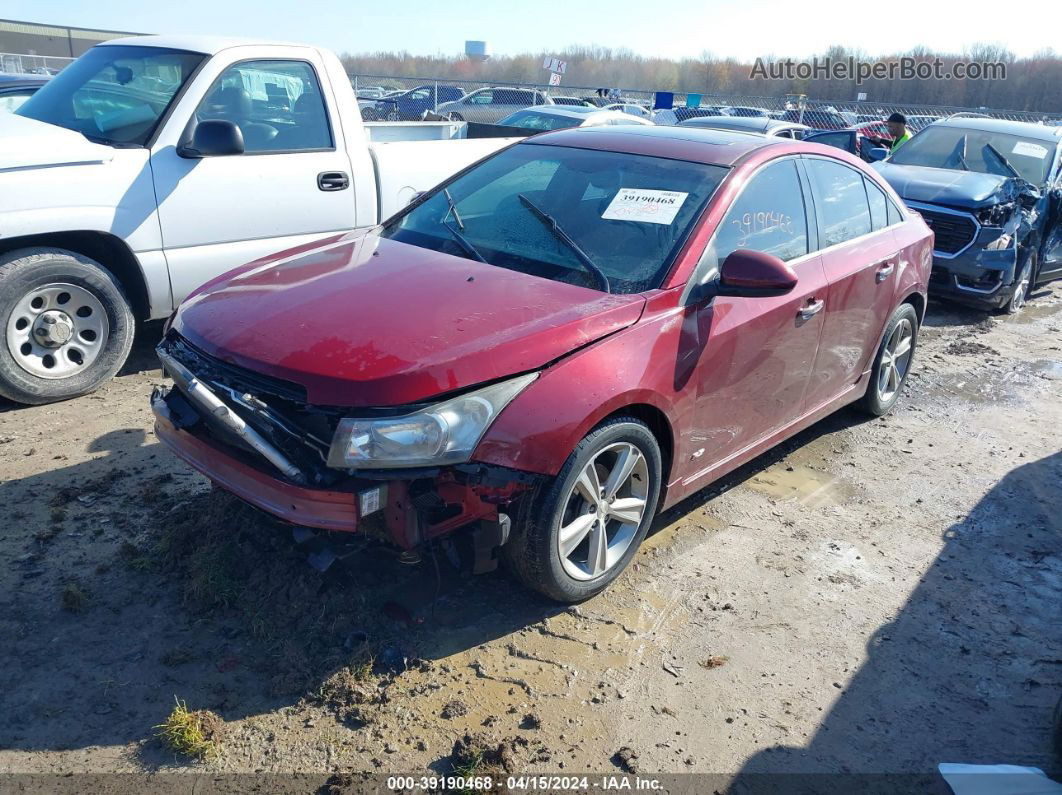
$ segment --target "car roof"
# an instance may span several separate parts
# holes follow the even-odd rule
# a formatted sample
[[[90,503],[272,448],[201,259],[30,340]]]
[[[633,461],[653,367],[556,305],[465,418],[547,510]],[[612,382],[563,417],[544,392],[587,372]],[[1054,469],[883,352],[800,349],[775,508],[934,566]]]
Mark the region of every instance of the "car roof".
[[[797,129],[811,129],[806,125],[764,117],[718,116],[693,117],[680,122],[679,126],[693,128],[697,127],[706,128],[743,130],[764,133],[778,128]]]
[[[116,38],[100,43],[95,46],[143,46],[173,49],[209,55],[213,55],[226,49],[242,46],[274,46],[297,47],[304,49],[314,49],[308,45],[282,41],[272,41],[235,37],[203,35],[146,35]]]
[[[585,106],[547,105],[539,105],[535,106],[530,106],[514,112],[515,113],[522,113],[526,111],[532,111],[545,115],[558,117],[583,118],[592,113],[613,114],[618,112],[595,107]]]
[[[541,133],[516,145],[555,145],[652,156],[730,167],[752,152],[765,147],[791,145],[793,142],[746,132],[671,126],[633,125],[613,127],[606,126],[577,128]]]
[[[1062,130],[1035,123],[1016,121],[1005,119],[960,117],[943,119],[934,122],[931,127],[952,127],[961,129],[982,131],[1016,135],[1047,141],[1057,142],[1062,134]]]
[[[51,76],[0,73],[0,88],[5,88],[41,86],[49,80]]]

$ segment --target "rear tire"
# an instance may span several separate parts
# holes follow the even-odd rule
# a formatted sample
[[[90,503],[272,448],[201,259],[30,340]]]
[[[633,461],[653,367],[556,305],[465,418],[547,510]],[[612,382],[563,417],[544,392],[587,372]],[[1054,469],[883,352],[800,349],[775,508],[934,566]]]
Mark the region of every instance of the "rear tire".
[[[128,300],[115,277],[95,261],[74,252],[51,248],[16,249],[0,257],[0,369],[0,396],[25,404],[44,404],[90,393],[114,376],[127,359],[134,338],[135,322]]]
[[[858,405],[864,411],[874,416],[881,416],[889,412],[897,401],[908,376],[916,348],[919,329],[918,315],[912,304],[904,303],[896,308],[886,325],[884,334],[874,361],[866,392]]]
[[[527,586],[561,603],[577,603],[600,593],[626,568],[648,531],[656,511],[662,476],[662,458],[657,440],[645,424],[631,417],[619,417],[602,423],[579,442],[556,477],[541,486],[521,502],[511,538],[502,549],[502,557],[516,577]],[[600,499],[590,500],[586,496],[596,485]]]

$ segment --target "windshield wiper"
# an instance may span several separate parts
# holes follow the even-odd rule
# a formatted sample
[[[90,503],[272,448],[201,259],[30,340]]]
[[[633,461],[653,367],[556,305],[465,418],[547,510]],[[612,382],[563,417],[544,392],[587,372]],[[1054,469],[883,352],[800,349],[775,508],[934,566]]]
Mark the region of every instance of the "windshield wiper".
[[[475,246],[462,235],[460,231],[443,219],[442,224],[451,234],[454,239],[467,254],[479,261],[485,263],[489,263],[475,247]]]
[[[605,292],[611,293],[609,280],[603,271],[599,268],[579,245],[559,225],[555,218],[540,208],[524,195],[518,193],[518,198],[553,234],[559,240],[567,245],[576,256],[577,260],[594,276]]]
[[[448,190],[444,188],[442,191],[447,201],[449,208],[447,214],[443,218],[441,223],[451,234],[454,239],[466,253],[475,259],[484,263],[488,262],[469,240],[466,239],[463,234],[447,222],[448,215],[452,214],[460,229],[464,230],[465,226],[457,210],[456,205]]]
[[[1004,155],[991,143],[986,143],[984,148],[991,152],[1005,168],[1009,171],[1011,176],[1022,179],[1021,174],[1012,166]]]
[[[464,224],[457,210],[456,204],[448,190],[449,189],[444,188],[443,193],[447,201],[449,209],[447,215],[452,214],[457,223],[458,227],[463,231],[465,228]],[[445,216],[444,216],[444,223],[446,218]]]

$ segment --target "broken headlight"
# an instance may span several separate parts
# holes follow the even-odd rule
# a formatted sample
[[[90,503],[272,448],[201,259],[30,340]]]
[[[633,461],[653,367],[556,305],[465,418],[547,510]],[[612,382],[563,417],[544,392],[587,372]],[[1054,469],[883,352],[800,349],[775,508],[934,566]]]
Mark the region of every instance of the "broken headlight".
[[[468,461],[486,430],[506,405],[537,377],[537,372],[517,377],[470,392],[416,412],[396,417],[344,418],[339,423],[329,451],[328,466],[341,469],[362,468],[391,468],[437,466]]]
[[[1003,233],[995,240],[985,245],[984,249],[988,251],[1006,250],[1010,247],[1014,237],[1008,233]]]
[[[1003,226],[1010,218],[1016,207],[1015,202],[1008,202],[981,209],[978,214],[978,220],[983,226],[996,227]]]

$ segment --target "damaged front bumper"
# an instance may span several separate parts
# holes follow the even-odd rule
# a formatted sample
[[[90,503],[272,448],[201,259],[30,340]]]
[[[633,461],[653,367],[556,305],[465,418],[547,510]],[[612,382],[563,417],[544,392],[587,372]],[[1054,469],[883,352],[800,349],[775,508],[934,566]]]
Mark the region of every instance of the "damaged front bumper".
[[[540,476],[476,462],[431,469],[348,472],[310,468],[296,463],[298,451],[280,444],[268,426],[224,392],[228,384],[199,379],[171,354],[171,341],[165,340],[159,347],[160,360],[175,382],[174,388],[156,388],[151,399],[157,437],[177,456],[225,490],[286,523],[330,531],[359,532],[386,538],[404,550],[413,550],[425,542],[459,532],[468,538],[473,572],[494,568],[494,550],[508,539],[509,506],[534,487]],[[241,394],[244,401],[283,403],[282,399],[262,392]],[[235,384],[242,391],[246,383]]]
[[[932,269],[928,288],[931,295],[982,308],[1000,308],[1013,297],[1022,251],[1020,246],[1029,230],[1029,221],[1036,218],[1020,211],[1003,227],[982,225],[973,213],[940,206],[908,201],[908,205],[923,216],[936,235]]]

